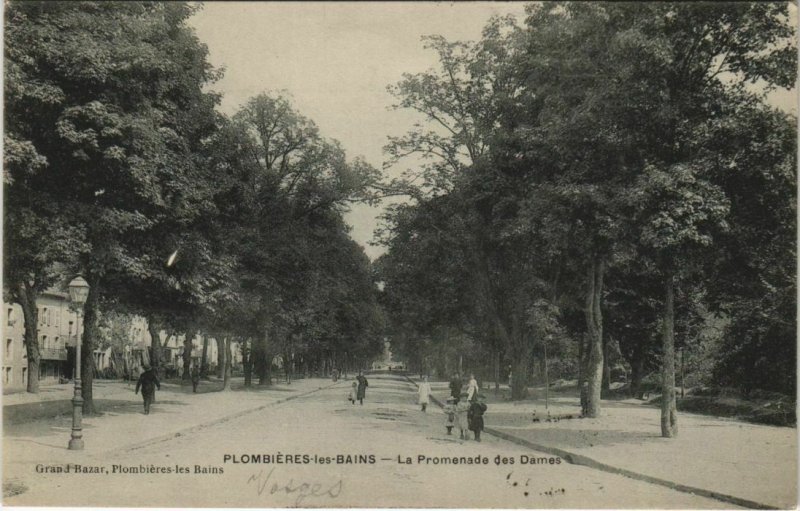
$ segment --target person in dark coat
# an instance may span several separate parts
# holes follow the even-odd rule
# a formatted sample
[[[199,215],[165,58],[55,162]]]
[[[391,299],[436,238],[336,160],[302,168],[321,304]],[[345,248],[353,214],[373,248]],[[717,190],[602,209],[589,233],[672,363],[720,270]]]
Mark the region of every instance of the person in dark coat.
[[[357,398],[362,406],[365,396],[366,387],[368,387],[368,382],[360,370],[357,379],[358,384],[357,393]]]
[[[151,404],[154,400],[156,387],[160,391],[160,383],[154,371],[148,366],[144,367],[144,372],[140,375],[136,385],[135,393],[137,395],[141,386],[142,395],[144,402],[144,413],[149,414]]]
[[[456,403],[460,400],[461,396],[462,383],[463,383],[458,373],[455,373],[449,384],[449,387],[451,391],[451,397],[455,399]]]
[[[475,441],[480,442],[480,434],[484,427],[484,421],[483,416],[487,409],[483,395],[478,395],[476,399],[472,401],[467,413],[468,424],[469,430],[473,431],[475,439]]]
[[[194,394],[195,392],[196,394],[200,379],[200,373],[197,367],[193,367],[191,374],[191,380]]]

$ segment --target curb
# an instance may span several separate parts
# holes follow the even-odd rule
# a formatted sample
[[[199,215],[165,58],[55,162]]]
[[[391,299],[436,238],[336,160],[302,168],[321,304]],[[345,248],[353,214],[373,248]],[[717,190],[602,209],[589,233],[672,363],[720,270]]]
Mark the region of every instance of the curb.
[[[674,490],[720,501],[751,509],[765,509],[772,510],[781,508],[713,491],[681,484],[599,462],[591,458],[557,448],[536,443],[511,435],[493,428],[484,428],[484,432],[501,439],[515,444],[560,457],[569,463],[594,469],[665,487]],[[444,407],[441,401],[431,394],[430,399],[440,407]],[[406,375],[404,375],[408,381],[418,387],[418,384]]]
[[[255,412],[318,392],[335,386],[340,383],[338,382],[297,394],[276,400],[257,407],[244,410],[203,423],[174,432],[140,442],[102,452],[96,454],[105,456],[109,454],[122,453],[139,449],[161,442],[166,441],[232,420]]]

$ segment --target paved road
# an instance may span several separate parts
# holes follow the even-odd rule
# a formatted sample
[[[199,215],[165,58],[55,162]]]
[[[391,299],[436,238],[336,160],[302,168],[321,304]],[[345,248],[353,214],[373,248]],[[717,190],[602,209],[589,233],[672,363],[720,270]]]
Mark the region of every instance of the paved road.
[[[480,444],[446,436],[442,413],[434,407],[424,415],[416,404],[416,388],[398,375],[372,375],[364,406],[352,405],[345,399],[350,382],[340,382],[336,386],[201,429],[132,449],[85,457],[83,463],[102,472],[92,474],[47,473],[25,478],[26,492],[3,500],[6,505],[112,506],[317,507],[518,507],[617,508],[625,507],[690,508],[731,508],[727,504],[562,462],[556,463],[520,464],[525,459],[542,459],[550,457],[488,436]],[[488,464],[468,465],[442,464],[443,460],[454,457],[487,459]],[[36,473],[33,459],[15,470]],[[513,465],[496,465],[497,457],[515,460]],[[42,458],[42,466],[62,467]],[[220,399],[231,399],[232,394],[220,394]],[[485,418],[491,423],[491,409]],[[155,469],[171,473],[151,473]]]

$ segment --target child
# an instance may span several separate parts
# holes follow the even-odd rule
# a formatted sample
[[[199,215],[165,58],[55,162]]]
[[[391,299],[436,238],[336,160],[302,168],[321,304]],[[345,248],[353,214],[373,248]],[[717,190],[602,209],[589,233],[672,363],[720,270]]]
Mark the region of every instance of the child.
[[[465,392],[459,401],[456,402],[456,414],[455,427],[460,431],[460,439],[468,440],[468,432],[467,413],[471,404],[466,399],[467,395]]]
[[[452,430],[455,424],[456,414],[456,401],[453,397],[449,397],[446,402],[446,404],[443,408],[446,417],[445,422],[445,426],[447,430],[447,434],[450,435],[452,434]]]
[[[356,401],[357,397],[357,382],[353,381],[351,389],[350,392],[348,396],[348,400],[354,405]]]
[[[483,395],[478,394],[474,400],[470,404],[468,412],[468,417],[469,429],[474,432],[475,441],[480,442],[480,436],[481,432],[484,428],[484,424],[483,415],[487,409]]]

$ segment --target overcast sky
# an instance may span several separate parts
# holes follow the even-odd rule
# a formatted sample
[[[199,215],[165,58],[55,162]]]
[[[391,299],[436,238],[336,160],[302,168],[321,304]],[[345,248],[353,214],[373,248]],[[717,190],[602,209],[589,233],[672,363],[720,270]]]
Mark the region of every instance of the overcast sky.
[[[396,83],[404,72],[420,72],[436,66],[435,53],[423,49],[420,38],[425,35],[440,34],[451,40],[477,40],[488,17],[494,14],[515,14],[522,20],[525,5],[520,2],[483,2],[455,3],[406,2],[312,3],[209,2],[190,20],[201,40],[209,46],[211,64],[225,68],[225,77],[213,87],[223,93],[222,111],[231,115],[249,98],[263,91],[287,91],[298,111],[316,122],[323,136],[341,141],[350,158],[361,155],[378,169],[383,165],[382,149],[389,135],[401,135],[418,119],[409,112],[388,110],[393,98],[386,92],[387,85]],[[383,248],[367,246],[373,234],[381,208],[357,206],[346,217],[355,240],[362,244],[370,257],[375,258],[383,252]],[[795,93],[783,92],[775,100],[795,112]]]
[[[524,14],[524,3],[478,2],[454,5],[449,3],[309,3],[209,2],[191,21],[200,39],[209,46],[211,64],[225,68],[225,77],[213,87],[224,94],[222,111],[231,115],[249,98],[263,91],[288,90],[298,111],[316,122],[324,136],[339,140],[350,157],[361,156],[379,169],[383,162],[382,149],[389,135],[402,135],[418,119],[410,113],[386,109],[393,102],[385,87],[399,81],[403,72],[421,72],[437,65],[434,52],[422,49],[422,35],[440,34],[450,39],[477,40],[485,23],[492,14]],[[356,206],[345,218],[353,228],[352,235],[373,259],[384,251],[367,245],[373,234],[381,208]]]

